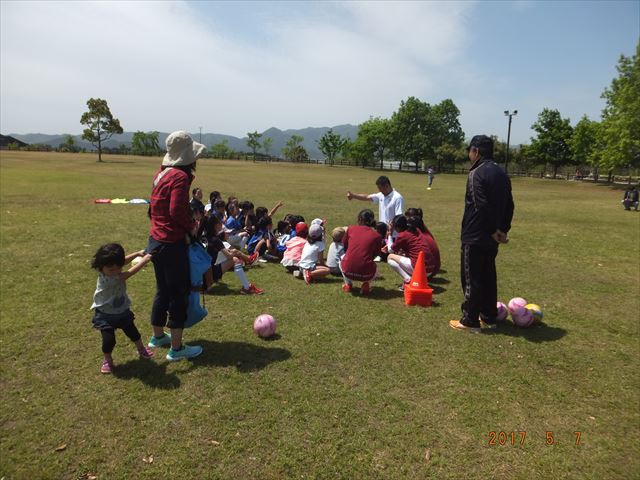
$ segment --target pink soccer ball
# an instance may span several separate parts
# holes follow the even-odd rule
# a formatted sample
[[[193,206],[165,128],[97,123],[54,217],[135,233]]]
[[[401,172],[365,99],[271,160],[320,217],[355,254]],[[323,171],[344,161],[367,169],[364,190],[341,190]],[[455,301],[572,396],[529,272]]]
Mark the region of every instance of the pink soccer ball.
[[[502,302],[497,302],[497,315],[496,319],[499,321],[505,321],[509,313],[509,311],[506,305]]]
[[[264,338],[268,338],[274,335],[276,331],[276,321],[271,315],[267,314],[260,314],[254,321],[253,327],[254,331],[259,337]]]
[[[512,316],[514,324],[522,328],[527,328],[533,324],[535,318],[533,312],[523,306],[517,306],[512,312]]]
[[[513,315],[514,311],[517,307],[524,307],[529,303],[523,298],[519,297],[515,297],[510,300],[508,304],[508,308],[509,312]]]

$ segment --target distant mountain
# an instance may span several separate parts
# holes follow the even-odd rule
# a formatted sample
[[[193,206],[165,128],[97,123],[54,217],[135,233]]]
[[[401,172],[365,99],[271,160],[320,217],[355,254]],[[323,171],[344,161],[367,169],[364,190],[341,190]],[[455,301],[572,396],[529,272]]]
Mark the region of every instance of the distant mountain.
[[[21,141],[11,136],[7,136],[3,135],[0,134],[0,147],[6,147],[11,144],[17,142],[18,146],[23,147],[27,145],[27,143]]]
[[[272,146],[269,153],[275,156],[281,156],[287,141],[295,134],[304,137],[303,145],[312,159],[319,159],[324,157],[318,148],[317,141],[328,131],[330,127],[309,127],[302,129],[290,129],[283,131],[273,126],[262,133],[261,141],[268,137],[273,139]],[[226,139],[229,147],[236,151],[251,151],[246,143],[247,137],[240,138],[228,135],[213,133],[203,133],[200,138],[200,133],[191,133],[194,140],[199,141],[209,147]],[[55,148],[64,142],[65,134],[58,134],[54,135],[35,133],[30,134],[9,134],[13,138],[29,144],[48,144]],[[123,144],[130,146],[134,132],[124,132],[123,134],[115,135],[102,144],[107,148],[116,148]],[[331,127],[335,133],[354,140],[357,136],[358,126],[347,124]],[[88,150],[93,150],[92,144],[83,140],[80,135],[73,135],[77,145]],[[159,132],[159,142],[162,147],[169,133],[165,132]]]

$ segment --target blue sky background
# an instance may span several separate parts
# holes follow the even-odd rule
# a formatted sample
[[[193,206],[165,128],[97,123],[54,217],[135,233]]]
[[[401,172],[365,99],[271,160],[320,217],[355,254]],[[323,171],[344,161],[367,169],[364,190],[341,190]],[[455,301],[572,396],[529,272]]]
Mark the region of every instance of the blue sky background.
[[[412,95],[433,104],[450,97],[461,110],[461,124],[468,137],[478,133],[494,134],[505,140],[507,131],[506,109],[519,111],[512,124],[512,144],[530,142],[530,127],[543,107],[555,108],[575,124],[583,114],[598,120],[604,103],[599,96],[616,75],[615,67],[620,54],[633,55],[640,35],[640,1],[577,2],[288,2],[20,2],[8,0],[0,2],[0,132],[5,133],[81,133],[80,117],[89,97],[105,98],[126,131],[170,131],[181,129],[244,136],[249,131],[278,127],[282,129],[357,124],[372,116],[390,117],[402,100]]]

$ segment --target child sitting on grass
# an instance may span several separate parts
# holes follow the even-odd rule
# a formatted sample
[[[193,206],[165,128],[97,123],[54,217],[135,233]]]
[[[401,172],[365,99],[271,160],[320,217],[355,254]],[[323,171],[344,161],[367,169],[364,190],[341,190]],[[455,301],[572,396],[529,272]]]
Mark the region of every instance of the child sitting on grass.
[[[335,227],[332,232],[332,242],[329,248],[327,256],[326,264],[329,268],[332,275],[341,275],[341,271],[339,267],[339,263],[344,253],[344,247],[342,240],[346,231],[346,227]]]
[[[299,272],[298,266],[301,258],[303,249],[305,245],[308,234],[308,225],[302,221],[296,224],[295,228],[295,232],[290,232],[296,234],[285,243],[285,249],[281,263],[286,268],[288,272],[293,273]]]
[[[324,243],[323,239],[324,229],[320,223],[315,223],[310,226],[307,241],[303,248],[301,257],[298,266],[306,283],[310,284],[312,280],[324,277],[330,274],[330,269],[324,263],[323,257]]]
[[[273,227],[271,217],[267,216],[259,217],[256,227],[256,231],[252,236],[247,245],[247,251],[250,255],[255,253],[266,260],[279,260],[276,239],[271,231]]]
[[[225,244],[224,240],[227,233],[219,219],[213,215],[209,219],[206,225],[205,233],[207,240],[207,251],[212,259],[212,266],[211,271],[212,277],[208,283],[218,282],[226,271],[233,269],[235,274],[241,282],[242,286],[240,293],[245,295],[262,294],[263,290],[258,288],[252,283],[249,282],[243,268],[244,264],[253,265],[257,260],[258,256],[257,252],[249,256]],[[212,293],[211,287],[206,293]]]
[[[98,278],[91,308],[94,310],[93,325],[102,334],[102,349],[104,356],[100,371],[105,374],[112,374],[113,366],[112,352],[116,344],[115,329],[122,329],[129,339],[134,342],[140,357],[149,358],[153,356],[153,351],[143,345],[140,333],[134,323],[135,315],[130,311],[131,301],[126,290],[126,280],[142,269],[152,256],[141,251],[126,255],[122,246],[113,242],[100,247],[95,254],[92,261],[91,267],[98,271]],[[138,256],[142,256],[142,260],[123,273],[123,267]]]

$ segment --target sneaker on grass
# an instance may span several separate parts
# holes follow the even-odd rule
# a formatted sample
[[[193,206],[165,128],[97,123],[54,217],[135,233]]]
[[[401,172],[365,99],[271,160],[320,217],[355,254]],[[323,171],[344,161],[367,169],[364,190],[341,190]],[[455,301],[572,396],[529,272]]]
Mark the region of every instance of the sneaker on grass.
[[[258,252],[254,252],[254,253],[250,255],[247,262],[247,266],[252,266],[256,264],[258,262],[259,258]]]
[[[304,279],[304,281],[308,284],[310,284],[312,280],[311,273],[311,271],[307,269],[301,269],[302,275]]]
[[[139,356],[142,358],[150,358],[154,356],[154,352],[148,347],[143,347],[142,349],[138,350]]]
[[[450,327],[456,330],[461,331],[466,331],[470,333],[479,333],[481,332],[481,328],[477,327],[469,327],[464,325],[458,320],[450,320],[449,323]]]
[[[102,374],[111,374],[113,369],[113,363],[107,360],[103,360],[100,370]]]
[[[148,343],[148,347],[154,348],[162,346],[166,346],[171,344],[171,335],[168,333],[164,333],[163,337],[158,337],[152,336],[149,341]]]
[[[343,283],[342,287],[342,291],[346,293],[350,293],[352,289],[352,285],[351,284]]]
[[[264,293],[264,290],[261,289],[257,287],[252,283],[250,283],[248,288],[247,289],[243,288],[241,288],[240,293],[244,295],[250,295],[254,294],[259,295]]]
[[[179,361],[183,359],[188,359],[196,357],[200,355],[203,351],[202,347],[198,346],[183,345],[181,349],[177,350],[170,348],[165,358],[169,361]]]

